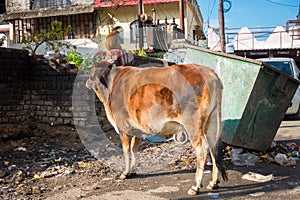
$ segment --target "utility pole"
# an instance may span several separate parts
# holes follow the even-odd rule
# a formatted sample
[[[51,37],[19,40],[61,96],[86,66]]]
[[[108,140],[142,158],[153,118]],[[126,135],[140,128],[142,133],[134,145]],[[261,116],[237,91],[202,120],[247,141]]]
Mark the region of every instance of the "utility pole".
[[[139,38],[139,49],[141,50],[144,46],[144,39],[143,28],[143,24],[140,19],[140,17],[144,12],[143,0],[138,0],[138,10],[139,24],[138,28]]]
[[[219,0],[219,18],[220,34],[220,47],[222,52],[225,52],[225,38],[224,23],[225,25],[224,20],[224,13],[223,4],[223,0]]]
[[[184,36],[185,34],[185,26],[184,22],[185,14],[185,1],[183,0],[179,0],[179,5],[180,21],[180,29],[182,30],[183,34]]]

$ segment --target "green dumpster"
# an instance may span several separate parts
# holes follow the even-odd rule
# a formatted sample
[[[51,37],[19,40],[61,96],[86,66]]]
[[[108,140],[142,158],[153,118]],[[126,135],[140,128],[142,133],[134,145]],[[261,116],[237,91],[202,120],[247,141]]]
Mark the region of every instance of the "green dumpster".
[[[294,79],[275,69],[258,61],[228,54],[215,52],[191,45],[186,44],[174,45],[172,51],[167,54],[166,59],[171,62],[175,62],[179,60],[183,63],[194,63],[210,67],[215,70],[220,77],[224,85],[222,104],[223,141],[229,144],[245,148],[265,151],[271,146],[272,142],[289,106],[300,81]],[[167,58],[174,58],[174,53],[176,56],[176,60]]]

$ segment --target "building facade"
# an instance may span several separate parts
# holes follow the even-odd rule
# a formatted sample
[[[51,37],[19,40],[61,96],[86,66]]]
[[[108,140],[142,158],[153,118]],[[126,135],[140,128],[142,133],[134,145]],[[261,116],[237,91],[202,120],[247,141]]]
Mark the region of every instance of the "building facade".
[[[38,34],[42,31],[49,31],[51,23],[56,20],[61,21],[64,28],[71,24],[73,29],[71,34],[64,39],[73,41],[72,44],[82,46],[90,52],[89,48],[97,48],[101,50],[105,50],[103,42],[107,34],[111,31],[114,26],[121,26],[124,30],[121,39],[121,44],[126,50],[137,49],[136,25],[139,19],[137,10],[138,0],[126,0],[122,1],[116,0],[88,0],[84,1],[74,0],[5,0],[5,7],[6,11],[2,19],[11,25],[10,34],[9,39],[12,47],[20,46],[23,37],[29,36],[31,34]],[[143,0],[143,13],[153,19],[153,10],[155,10],[156,15],[154,20],[146,27],[171,24],[176,25],[176,30],[181,29],[182,37],[190,41],[196,41],[204,37],[202,29],[202,16],[196,0]],[[150,40],[146,38],[152,36],[148,34],[147,28],[145,28],[145,44],[144,48],[152,48]],[[168,26],[161,26],[163,30]],[[169,37],[168,42],[174,38]]]

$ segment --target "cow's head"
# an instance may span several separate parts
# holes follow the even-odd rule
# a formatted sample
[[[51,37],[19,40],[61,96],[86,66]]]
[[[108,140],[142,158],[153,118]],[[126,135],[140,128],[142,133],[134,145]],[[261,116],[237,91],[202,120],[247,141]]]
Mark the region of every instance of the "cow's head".
[[[95,64],[91,71],[89,78],[86,83],[86,87],[90,89],[93,89],[97,95],[100,99],[102,102],[106,97],[106,96],[109,91],[110,77],[109,79],[110,73],[115,64],[111,61],[107,60],[109,61],[102,61]]]

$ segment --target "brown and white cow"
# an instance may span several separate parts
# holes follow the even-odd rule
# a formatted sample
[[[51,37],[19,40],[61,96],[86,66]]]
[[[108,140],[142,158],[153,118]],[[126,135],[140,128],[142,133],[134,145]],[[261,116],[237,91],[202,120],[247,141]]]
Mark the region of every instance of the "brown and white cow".
[[[129,66],[119,67],[115,67],[110,63],[106,61],[102,61],[94,66],[86,84],[88,88],[93,89],[100,100],[103,104],[109,120],[119,135],[121,140],[125,159],[125,169],[120,178],[127,178],[133,172],[135,164],[135,153],[137,152],[141,139],[142,132],[147,134],[158,133],[168,138],[175,134],[183,132],[188,134],[192,146],[195,150],[197,159],[197,167],[195,179],[196,183],[187,193],[195,196],[200,190],[207,153],[210,152],[213,164],[212,173],[212,179],[206,188],[213,189],[218,187],[218,171],[220,170],[224,180],[227,180],[227,176],[222,164],[221,102],[222,92],[222,84],[216,73],[209,68],[193,64],[174,65],[166,67],[156,67],[138,68]]]

